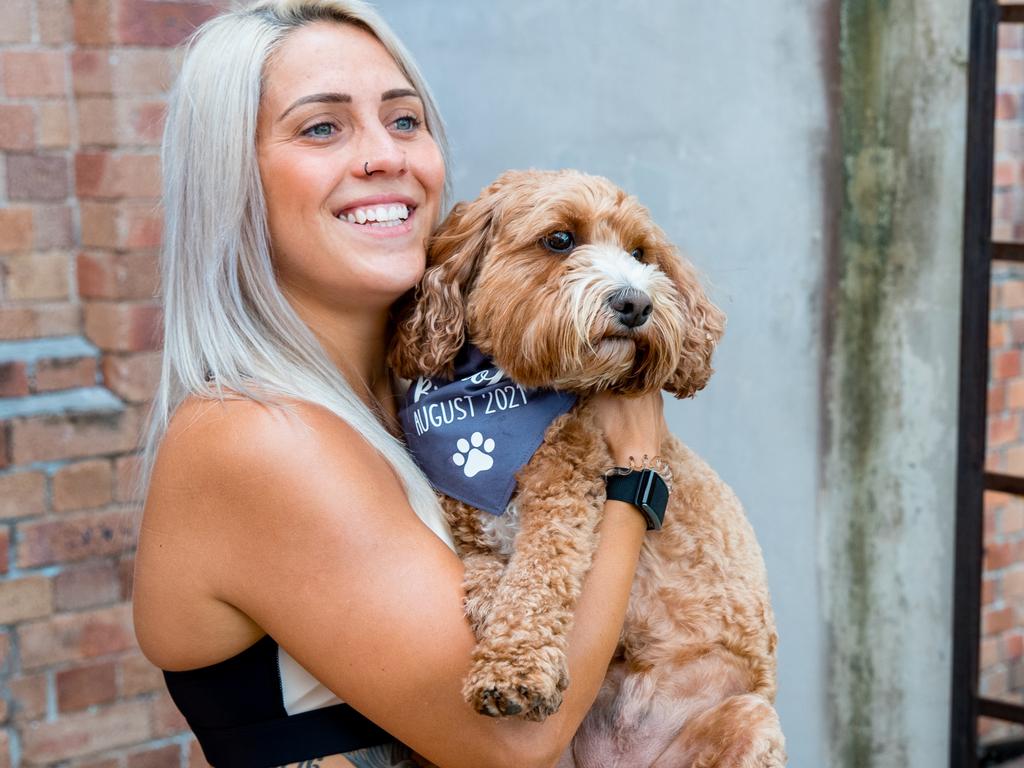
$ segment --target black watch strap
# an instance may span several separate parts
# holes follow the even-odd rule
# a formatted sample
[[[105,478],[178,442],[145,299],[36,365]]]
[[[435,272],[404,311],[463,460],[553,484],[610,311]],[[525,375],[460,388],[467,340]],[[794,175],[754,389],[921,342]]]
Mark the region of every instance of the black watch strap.
[[[642,512],[647,520],[647,530],[661,530],[669,496],[669,489],[664,479],[655,470],[646,469],[630,471],[621,470],[606,477],[606,499],[621,501],[632,504]]]

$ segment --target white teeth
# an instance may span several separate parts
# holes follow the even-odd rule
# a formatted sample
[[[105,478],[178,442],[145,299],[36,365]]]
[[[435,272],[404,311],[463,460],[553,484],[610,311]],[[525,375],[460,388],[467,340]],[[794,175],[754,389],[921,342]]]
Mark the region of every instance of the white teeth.
[[[381,226],[396,226],[409,217],[410,213],[408,207],[402,203],[388,206],[380,206],[354,209],[347,214],[340,214],[339,217],[351,223],[364,224],[371,222]]]

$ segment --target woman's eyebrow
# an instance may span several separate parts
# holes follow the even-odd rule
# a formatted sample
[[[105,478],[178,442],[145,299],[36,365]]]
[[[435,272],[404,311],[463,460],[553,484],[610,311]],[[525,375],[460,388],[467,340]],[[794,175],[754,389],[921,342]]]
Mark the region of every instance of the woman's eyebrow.
[[[352,99],[351,95],[335,92],[324,92],[308,95],[300,98],[291,104],[278,118],[278,122],[282,120],[292,111],[300,106],[310,103],[351,103]],[[410,97],[421,98],[415,90],[407,88],[386,90],[381,96],[381,102],[404,97]]]
[[[298,99],[294,102],[281,114],[277,120],[279,122],[285,118],[289,113],[300,106],[310,103],[350,103],[352,99],[351,95],[335,92],[325,92],[321,93],[311,94]]]

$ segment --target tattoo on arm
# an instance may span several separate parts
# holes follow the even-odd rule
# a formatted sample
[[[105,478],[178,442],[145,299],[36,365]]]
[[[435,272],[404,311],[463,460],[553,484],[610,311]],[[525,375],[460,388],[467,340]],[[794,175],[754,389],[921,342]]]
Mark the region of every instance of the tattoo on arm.
[[[321,762],[325,757],[319,757],[295,763],[279,766],[276,768],[321,768]]]

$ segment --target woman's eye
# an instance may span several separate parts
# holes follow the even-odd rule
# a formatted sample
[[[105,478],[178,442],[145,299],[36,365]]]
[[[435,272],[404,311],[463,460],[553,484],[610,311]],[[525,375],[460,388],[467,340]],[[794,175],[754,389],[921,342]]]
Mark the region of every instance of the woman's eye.
[[[322,122],[309,127],[303,131],[303,135],[310,136],[314,138],[329,138],[335,133],[335,127],[332,123]]]
[[[631,252],[631,256],[638,261],[642,261],[644,253],[643,248],[636,248]]]
[[[396,129],[403,132],[409,132],[413,131],[420,126],[421,121],[412,115],[397,118],[393,124]]]
[[[542,240],[545,247],[550,250],[555,252],[562,253],[570,251],[575,245],[574,237],[572,233],[567,231],[556,231],[545,236]]]

